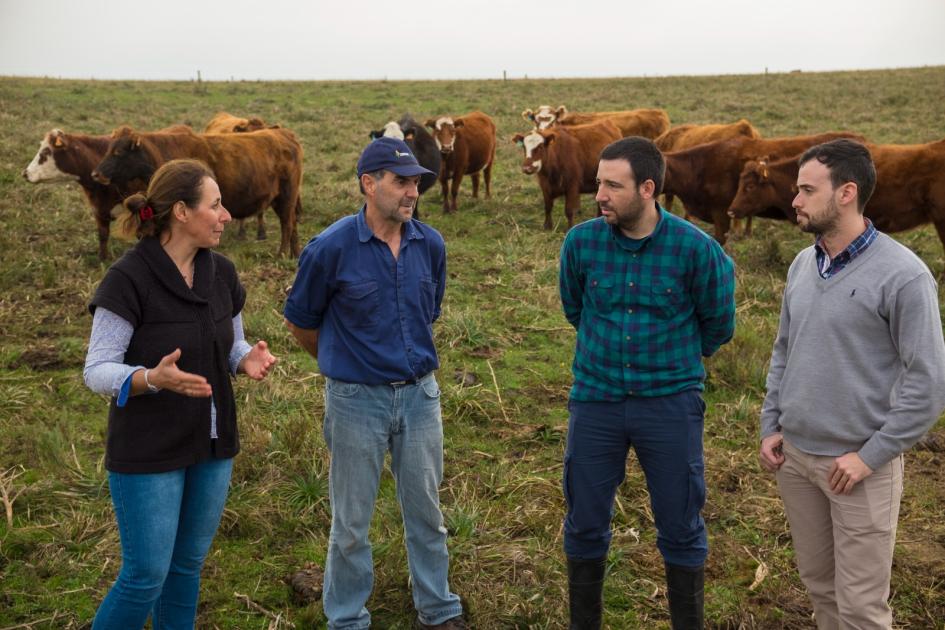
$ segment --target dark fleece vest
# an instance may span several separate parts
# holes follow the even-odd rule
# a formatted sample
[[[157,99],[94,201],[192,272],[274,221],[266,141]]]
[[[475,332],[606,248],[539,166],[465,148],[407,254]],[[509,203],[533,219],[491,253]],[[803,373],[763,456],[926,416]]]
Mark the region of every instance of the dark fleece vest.
[[[100,305],[130,322],[134,329],[123,363],[154,368],[163,357],[180,347],[182,353],[176,364],[181,370],[205,376],[212,387],[217,423],[217,444],[211,449],[211,399],[187,397],[167,390],[130,397],[124,407],[118,408],[115,397],[111,400],[108,425],[105,465],[109,471],[125,473],[155,473],[179,469],[212,457],[227,458],[235,456],[239,450],[235,403],[227,357],[234,341],[232,319],[241,311],[246,299],[233,263],[220,254],[202,248],[196,255],[193,288],[188,287],[176,266],[154,236],[142,239],[109,268],[88,307],[92,313]]]

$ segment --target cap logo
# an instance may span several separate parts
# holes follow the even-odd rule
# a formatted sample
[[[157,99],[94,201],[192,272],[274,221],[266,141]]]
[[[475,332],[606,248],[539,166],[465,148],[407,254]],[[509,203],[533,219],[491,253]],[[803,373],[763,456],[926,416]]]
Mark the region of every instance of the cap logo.
[[[395,155],[398,157],[410,157],[410,153],[406,152],[401,152],[395,149]]]

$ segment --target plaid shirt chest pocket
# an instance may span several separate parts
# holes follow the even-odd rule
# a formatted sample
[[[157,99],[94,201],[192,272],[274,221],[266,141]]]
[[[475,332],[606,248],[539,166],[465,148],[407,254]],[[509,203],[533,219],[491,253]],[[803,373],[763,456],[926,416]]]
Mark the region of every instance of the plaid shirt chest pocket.
[[[342,284],[333,298],[341,320],[347,326],[354,328],[370,328],[376,326],[379,321],[379,308],[380,300],[378,283],[374,281],[363,281],[365,282],[346,283]]]
[[[635,297],[640,305],[648,308],[651,312],[664,318],[672,318],[685,308],[689,299],[680,282],[674,277],[642,277],[639,281],[639,290],[635,292]]]
[[[601,313],[608,313],[620,308],[623,300],[621,295],[619,295],[620,289],[617,285],[617,277],[613,274],[607,274],[599,273],[590,276],[586,286],[586,296],[597,311]]]

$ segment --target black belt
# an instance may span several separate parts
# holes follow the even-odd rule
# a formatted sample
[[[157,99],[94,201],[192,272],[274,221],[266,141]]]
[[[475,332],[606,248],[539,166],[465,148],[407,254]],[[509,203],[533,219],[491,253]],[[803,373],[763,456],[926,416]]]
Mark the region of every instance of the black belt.
[[[425,375],[422,376],[398,381],[389,382],[388,385],[392,387],[398,387],[410,385],[414,385],[427,376]]]

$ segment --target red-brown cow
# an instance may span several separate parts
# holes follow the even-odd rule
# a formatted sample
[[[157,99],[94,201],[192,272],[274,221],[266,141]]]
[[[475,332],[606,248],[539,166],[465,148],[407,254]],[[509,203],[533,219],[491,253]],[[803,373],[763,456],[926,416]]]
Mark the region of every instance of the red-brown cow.
[[[665,154],[666,168],[663,193],[678,197],[692,215],[703,221],[713,223],[715,239],[724,244],[730,223],[728,209],[737,192],[739,175],[745,163],[765,156],[774,159],[797,154],[816,144],[842,137],[862,140],[861,136],[846,132],[834,132],[814,135],[765,139],[738,137],[723,141],[705,143],[692,148]],[[757,215],[769,218],[786,219],[782,213],[764,212]]]
[[[442,188],[444,212],[456,211],[458,190],[463,176],[467,174],[471,176],[473,189],[472,194],[474,198],[478,197],[479,181],[479,172],[483,174],[486,198],[491,198],[491,173],[495,158],[496,144],[496,126],[490,117],[478,111],[457,118],[446,116],[428,119],[424,125],[432,129],[434,138],[442,156],[439,178]],[[448,192],[448,182],[452,179],[451,188]]]
[[[93,136],[81,134],[68,134],[59,129],[52,129],[41,142],[39,150],[22,174],[31,183],[74,181],[79,184],[93,210],[93,216],[97,227],[99,247],[98,256],[103,261],[108,259],[108,242],[110,234],[110,225],[113,219],[111,212],[127,195],[147,189],[147,180],[129,180],[121,186],[100,184],[91,177],[92,171],[105,155],[111,136]],[[176,125],[160,131],[183,133],[193,132],[187,125]]]
[[[208,123],[203,133],[242,133],[269,128],[279,128],[279,125],[268,125],[261,119],[257,117],[245,118],[234,116],[226,112],[218,112]],[[257,240],[266,240],[265,219],[265,211],[257,214]],[[245,219],[237,219],[238,228],[237,237],[241,239],[245,238]]]
[[[664,153],[686,149],[708,142],[720,141],[737,137],[760,138],[761,134],[752,126],[750,122],[743,118],[734,123],[728,124],[688,124],[678,125],[669,129],[654,140],[657,147]],[[673,194],[664,195],[666,209],[672,212],[673,204]],[[686,209],[684,215],[687,220],[691,220],[690,213]]]
[[[523,118],[534,124],[538,130],[550,128],[556,125],[580,125],[593,123],[607,118],[620,129],[622,136],[640,136],[653,139],[659,136],[668,130],[670,126],[668,114],[663,109],[640,109],[621,111],[597,112],[569,112],[563,104],[556,109],[546,105],[541,105],[535,113],[529,108],[522,113]]]
[[[203,133],[242,133],[269,128],[278,128],[278,125],[268,125],[261,119],[257,117],[247,118],[243,118],[231,115],[227,112],[218,112],[209,122],[205,128]]]
[[[106,155],[93,173],[93,178],[102,183],[123,182],[132,179],[149,179],[156,169],[167,161],[178,158],[197,158],[207,163],[216,175],[224,203],[234,218],[252,217],[270,205],[279,217],[282,233],[279,254],[297,256],[299,252],[296,212],[299,203],[303,150],[293,134],[285,129],[267,129],[253,132],[229,134],[157,134],[139,133],[128,127],[119,127],[114,133]]]
[[[875,164],[877,177],[875,189],[865,208],[865,213],[879,230],[889,233],[904,231],[932,222],[945,248],[945,140],[933,143],[912,145],[883,145],[867,144]],[[746,164],[741,174],[737,195],[729,211],[736,217],[750,216],[757,211],[771,209],[794,214],[792,205],[796,192],[799,155],[773,162],[753,161]]]
[[[536,174],[543,197],[545,213],[544,229],[551,229],[551,215],[555,198],[565,196],[565,213],[569,228],[573,226],[575,213],[580,210],[580,193],[597,193],[596,180],[600,154],[605,146],[622,138],[619,128],[608,119],[599,122],[585,125],[559,126],[543,130],[534,130],[527,135],[519,134],[513,136],[512,141],[524,149],[523,173]]]

